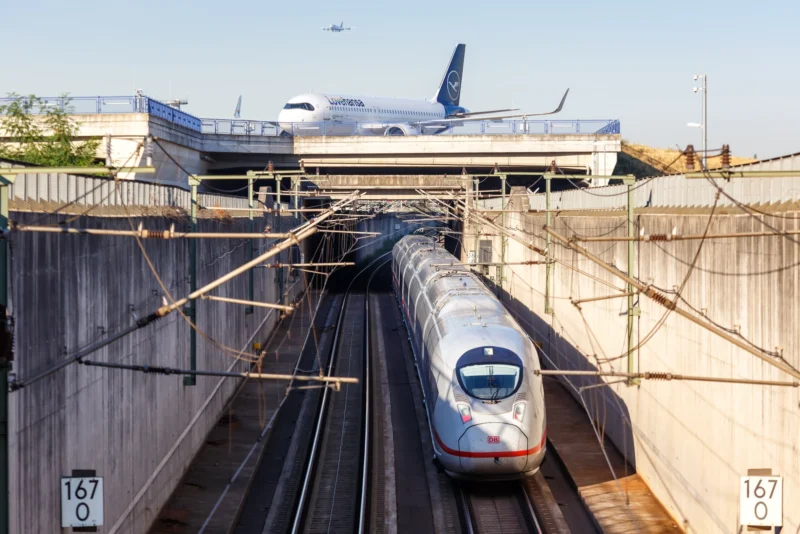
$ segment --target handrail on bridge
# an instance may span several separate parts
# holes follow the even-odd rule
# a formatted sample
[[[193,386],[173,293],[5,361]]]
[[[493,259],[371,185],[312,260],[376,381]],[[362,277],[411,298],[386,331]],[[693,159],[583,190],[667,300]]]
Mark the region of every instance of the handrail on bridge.
[[[373,131],[357,122],[327,121],[315,123],[295,123],[279,126],[273,121],[260,121],[237,119],[202,119],[147,96],[136,95],[132,96],[52,97],[38,97],[40,104],[32,113],[46,113],[48,108],[54,107],[72,114],[99,114],[144,113],[150,114],[200,133],[257,136],[305,135],[339,136],[369,134],[381,136],[382,132]],[[550,134],[561,135],[592,134],[620,134],[620,121],[613,119],[603,120],[489,120],[469,122],[453,127],[425,127],[420,133],[424,135],[483,135]],[[0,98],[0,105],[11,103],[16,98]]]

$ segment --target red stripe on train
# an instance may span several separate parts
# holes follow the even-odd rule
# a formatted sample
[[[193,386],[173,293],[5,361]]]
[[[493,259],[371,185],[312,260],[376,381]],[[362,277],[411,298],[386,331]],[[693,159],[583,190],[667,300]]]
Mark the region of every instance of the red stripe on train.
[[[510,451],[482,452],[463,451],[452,449],[445,445],[434,428],[433,431],[435,439],[445,453],[454,456],[472,458],[486,458],[509,457],[520,457],[535,454],[543,448],[546,442],[546,431],[544,432],[540,444],[535,447],[525,450]]]

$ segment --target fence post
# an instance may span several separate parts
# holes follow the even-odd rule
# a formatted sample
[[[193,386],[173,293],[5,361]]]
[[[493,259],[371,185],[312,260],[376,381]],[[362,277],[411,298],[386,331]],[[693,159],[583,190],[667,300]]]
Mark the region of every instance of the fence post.
[[[552,273],[553,263],[551,259],[551,237],[549,231],[546,236],[545,258],[546,268],[545,308],[545,314],[549,315],[553,315],[553,310],[551,305],[552,281]],[[545,173],[544,177],[546,184],[546,205],[545,224],[548,229],[551,225],[551,177]]]
[[[189,274],[190,294],[195,292],[197,288],[197,281],[196,276],[197,272],[197,239],[189,239]],[[190,210],[191,220],[190,232],[197,232],[197,204],[198,200],[197,189],[200,181],[192,176],[187,177],[191,188]],[[197,367],[197,333],[196,328],[190,327],[190,370],[194,371]],[[195,326],[197,326],[197,300],[191,300],[187,307],[186,314]],[[192,374],[183,376],[183,386],[196,386],[196,375]]]
[[[254,215],[253,211],[254,205],[254,177],[248,177],[248,181],[249,229],[250,234],[254,233]],[[254,301],[254,269],[248,269],[248,300]],[[249,244],[248,262],[255,258],[254,253],[255,240],[251,238]],[[254,306],[250,305],[245,308],[245,313],[246,315],[254,313]]]
[[[0,235],[0,342],[0,390],[0,456],[0,534],[9,534],[9,507],[10,509],[8,426],[8,376],[13,358],[12,347],[12,325],[7,316],[8,298],[9,269],[8,256],[8,233],[9,201],[10,186],[14,180],[14,176],[5,177],[0,175],[0,232],[4,235]]]
[[[635,176],[628,175],[623,178],[623,182],[627,187],[627,234],[629,238],[627,245],[627,274],[629,278],[634,278],[634,239],[635,235],[634,222],[634,203],[633,190],[635,182]],[[626,286],[628,311],[627,309],[627,373],[634,373],[634,317],[640,314],[639,308],[635,306],[634,297],[634,287],[629,281]],[[628,386],[638,385],[642,379],[634,378],[630,378],[627,382]]]

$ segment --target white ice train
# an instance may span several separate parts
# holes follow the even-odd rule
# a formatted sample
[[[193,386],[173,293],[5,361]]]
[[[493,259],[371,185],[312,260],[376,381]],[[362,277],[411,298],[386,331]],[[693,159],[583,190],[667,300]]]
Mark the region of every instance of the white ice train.
[[[423,387],[429,424],[437,460],[451,476],[462,478],[510,479],[524,476],[537,470],[545,457],[546,425],[542,378],[533,372],[540,367],[536,350],[529,338],[492,293],[481,281],[431,238],[416,235],[404,237],[394,246],[392,264],[394,288],[400,302],[409,331]]]

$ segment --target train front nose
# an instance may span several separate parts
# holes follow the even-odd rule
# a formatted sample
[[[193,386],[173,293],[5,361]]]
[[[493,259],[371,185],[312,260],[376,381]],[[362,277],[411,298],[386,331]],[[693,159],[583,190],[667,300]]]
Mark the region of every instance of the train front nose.
[[[464,474],[489,475],[510,475],[524,472],[528,459],[527,455],[528,443],[527,438],[517,426],[505,423],[496,422],[475,425],[469,428],[459,439],[460,464]]]

